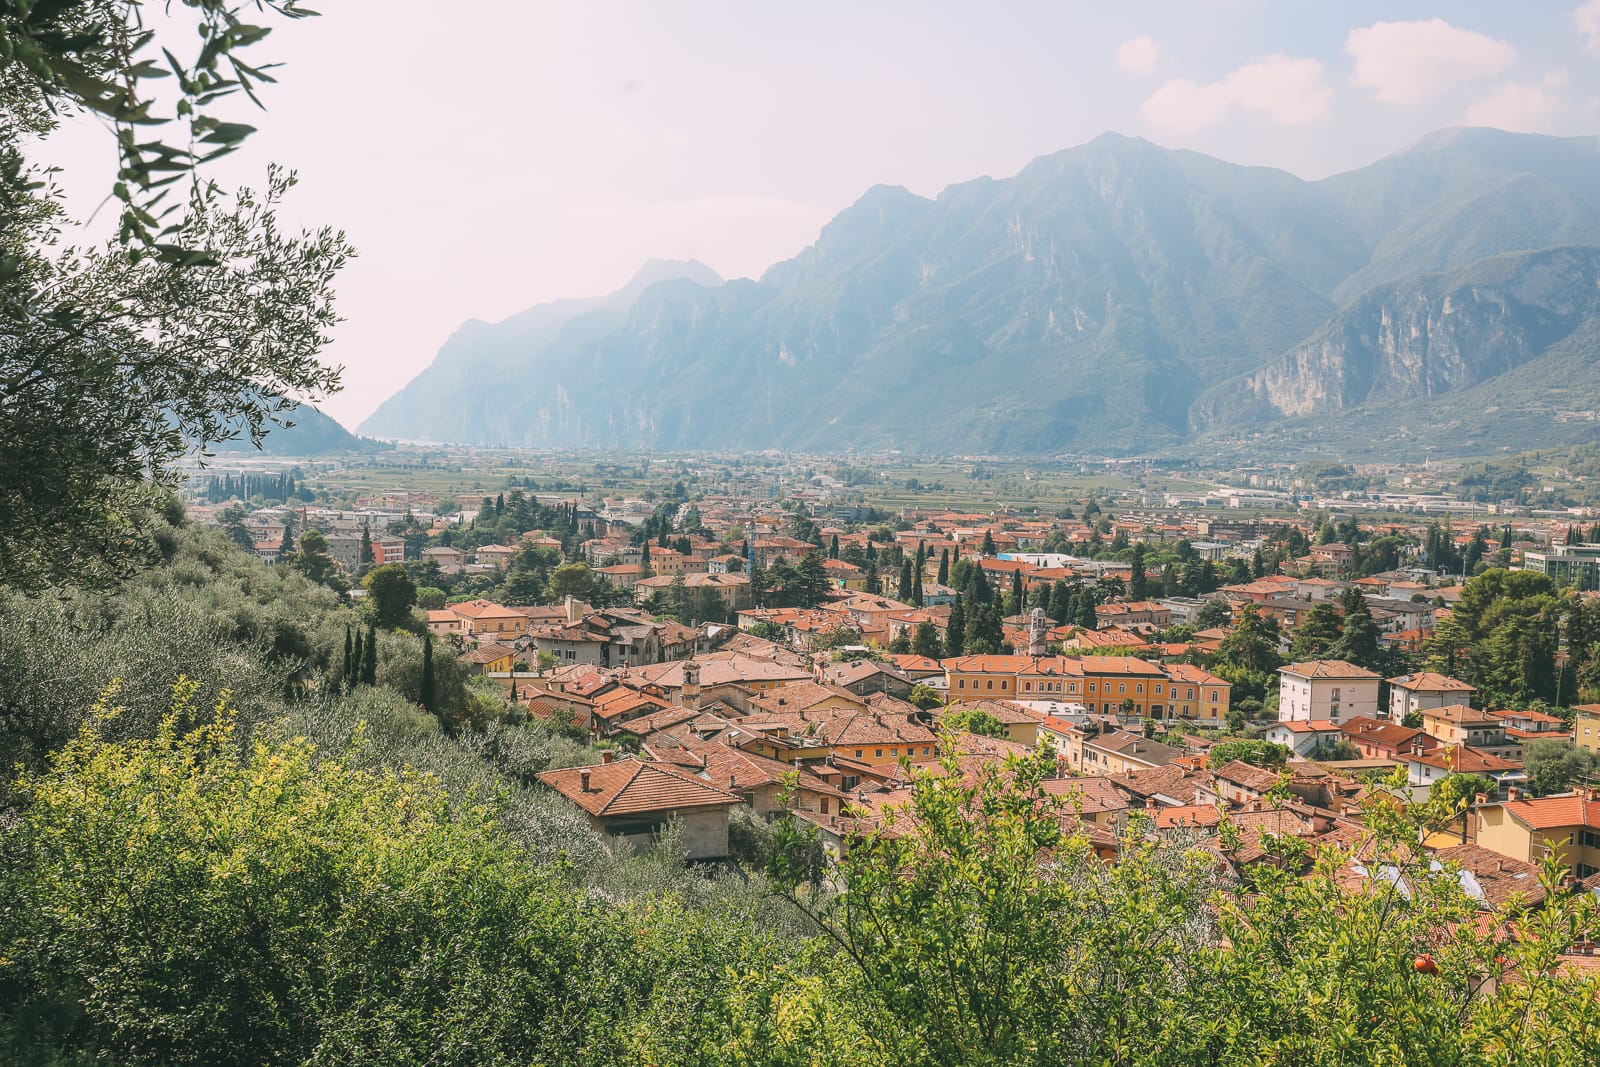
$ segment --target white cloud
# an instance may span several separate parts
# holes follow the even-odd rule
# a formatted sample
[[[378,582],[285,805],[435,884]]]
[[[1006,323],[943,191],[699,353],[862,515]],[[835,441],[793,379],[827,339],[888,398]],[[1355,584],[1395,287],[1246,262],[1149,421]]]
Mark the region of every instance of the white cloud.
[[[1414,105],[1443,95],[1460,84],[1499,75],[1516,60],[1516,48],[1508,42],[1452,26],[1442,19],[1408,22],[1380,22],[1350,31],[1345,48],[1354,61],[1353,84],[1371,90],[1376,99],[1391,104]]]
[[[1256,60],[1232,71],[1216,82],[1200,85],[1186,79],[1170,80],[1142,103],[1145,120],[1158,127],[1181,130],[1214,125],[1237,113],[1260,113],[1281,125],[1298,125],[1327,119],[1331,114],[1332,91],[1326,83],[1324,64],[1315,59],[1273,55]]]
[[[1161,45],[1148,34],[1126,41],[1119,49],[1117,55],[1118,64],[1123,70],[1133,74],[1144,76],[1152,74],[1159,63],[1161,52]]]
[[[1586,51],[1600,56],[1600,0],[1588,0],[1574,11],[1572,17],[1574,26],[1584,38]]]
[[[1543,85],[1507,81],[1470,106],[1465,113],[1465,122],[1475,126],[1490,126],[1511,131],[1539,133],[1551,132],[1555,118],[1567,110],[1567,105],[1552,89],[1564,84],[1565,78],[1554,79],[1547,77]]]

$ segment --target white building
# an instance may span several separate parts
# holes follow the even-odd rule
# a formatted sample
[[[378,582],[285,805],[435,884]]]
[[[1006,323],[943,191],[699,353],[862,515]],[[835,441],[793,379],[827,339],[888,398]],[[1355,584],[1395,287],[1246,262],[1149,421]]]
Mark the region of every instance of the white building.
[[[1390,686],[1389,717],[1393,722],[1401,723],[1410,715],[1433,709],[1470,702],[1477,690],[1469,684],[1436,672],[1420,672],[1388,679]]]
[[[1347,662],[1335,660],[1321,660],[1291,664],[1280,669],[1280,690],[1279,719],[1284,722],[1325,720],[1337,723],[1359,716],[1378,718],[1378,699],[1381,676]]]

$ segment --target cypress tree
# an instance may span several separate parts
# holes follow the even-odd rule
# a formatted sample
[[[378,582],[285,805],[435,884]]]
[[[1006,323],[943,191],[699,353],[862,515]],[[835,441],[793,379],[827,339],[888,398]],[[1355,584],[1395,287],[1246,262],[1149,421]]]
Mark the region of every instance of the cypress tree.
[[[964,645],[966,618],[961,595],[956,595],[947,624],[946,643],[946,655],[951,658],[961,656]]]
[[[369,624],[362,671],[362,683],[369,686],[376,686],[376,624]]]
[[[980,550],[982,555],[986,557],[992,557],[996,555],[996,547],[990,532],[986,529]]]
[[[1023,610],[1024,602],[1023,582],[1020,570],[1012,572],[1012,598],[1015,611],[1019,612]]]
[[[437,713],[437,705],[433,659],[433,648],[431,633],[425,635],[423,653],[422,669],[419,690],[420,701],[425,709],[431,713]]]
[[[912,562],[908,559],[903,561],[901,568],[897,593],[897,598],[904,603],[910,603],[912,594]]]
[[[949,580],[950,558],[950,552],[948,548],[941,550],[941,557],[937,575],[937,580],[940,585],[948,585]]]
[[[829,558],[836,560],[839,558],[840,547],[838,535],[836,534],[832,536],[829,549]]]
[[[363,671],[364,657],[363,640],[361,632],[357,631],[355,635],[353,658],[349,665],[347,680],[347,689],[351,691],[360,683]]]
[[[349,687],[349,681],[352,676],[353,650],[351,628],[347,623],[345,630],[344,653],[341,668],[341,677],[347,690]]]
[[[370,527],[363,525],[358,559],[360,565],[372,564],[374,558],[373,549],[370,533]]]

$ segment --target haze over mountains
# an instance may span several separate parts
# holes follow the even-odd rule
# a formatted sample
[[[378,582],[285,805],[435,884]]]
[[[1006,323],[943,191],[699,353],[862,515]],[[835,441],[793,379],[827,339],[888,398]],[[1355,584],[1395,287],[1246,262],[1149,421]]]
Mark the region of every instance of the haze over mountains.
[[[1441,448],[1530,447],[1560,435],[1591,435],[1600,424],[1565,417],[1600,388],[1600,138],[1565,139],[1456,128],[1359,170],[1314,182],[1111,134],[1035,161],[1012,179],[963,182],[928,200],[895,187],[875,187],[829,223],[814,244],[759,278],[723,283],[704,265],[652,263],[622,291],[603,298],[541,305],[496,325],[469,321],[444,345],[434,363],[360,426],[379,437],[497,445],[694,448],[897,448],[930,453],[961,451],[1140,453],[1263,430],[1338,445],[1398,417],[1417,438]],[[1493,399],[1512,410],[1485,425],[1472,420]]]

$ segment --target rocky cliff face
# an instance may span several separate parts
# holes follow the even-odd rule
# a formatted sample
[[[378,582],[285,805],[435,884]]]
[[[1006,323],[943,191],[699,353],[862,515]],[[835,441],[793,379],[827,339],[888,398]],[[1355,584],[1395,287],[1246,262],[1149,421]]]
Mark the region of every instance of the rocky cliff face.
[[[1334,415],[1359,406],[1380,407],[1470,389],[1531,362],[1600,315],[1600,248],[1553,249],[1491,258],[1459,271],[1377,288],[1360,297],[1307,340],[1259,370],[1210,391],[1195,406],[1195,427],[1200,430],[1282,417]]]

